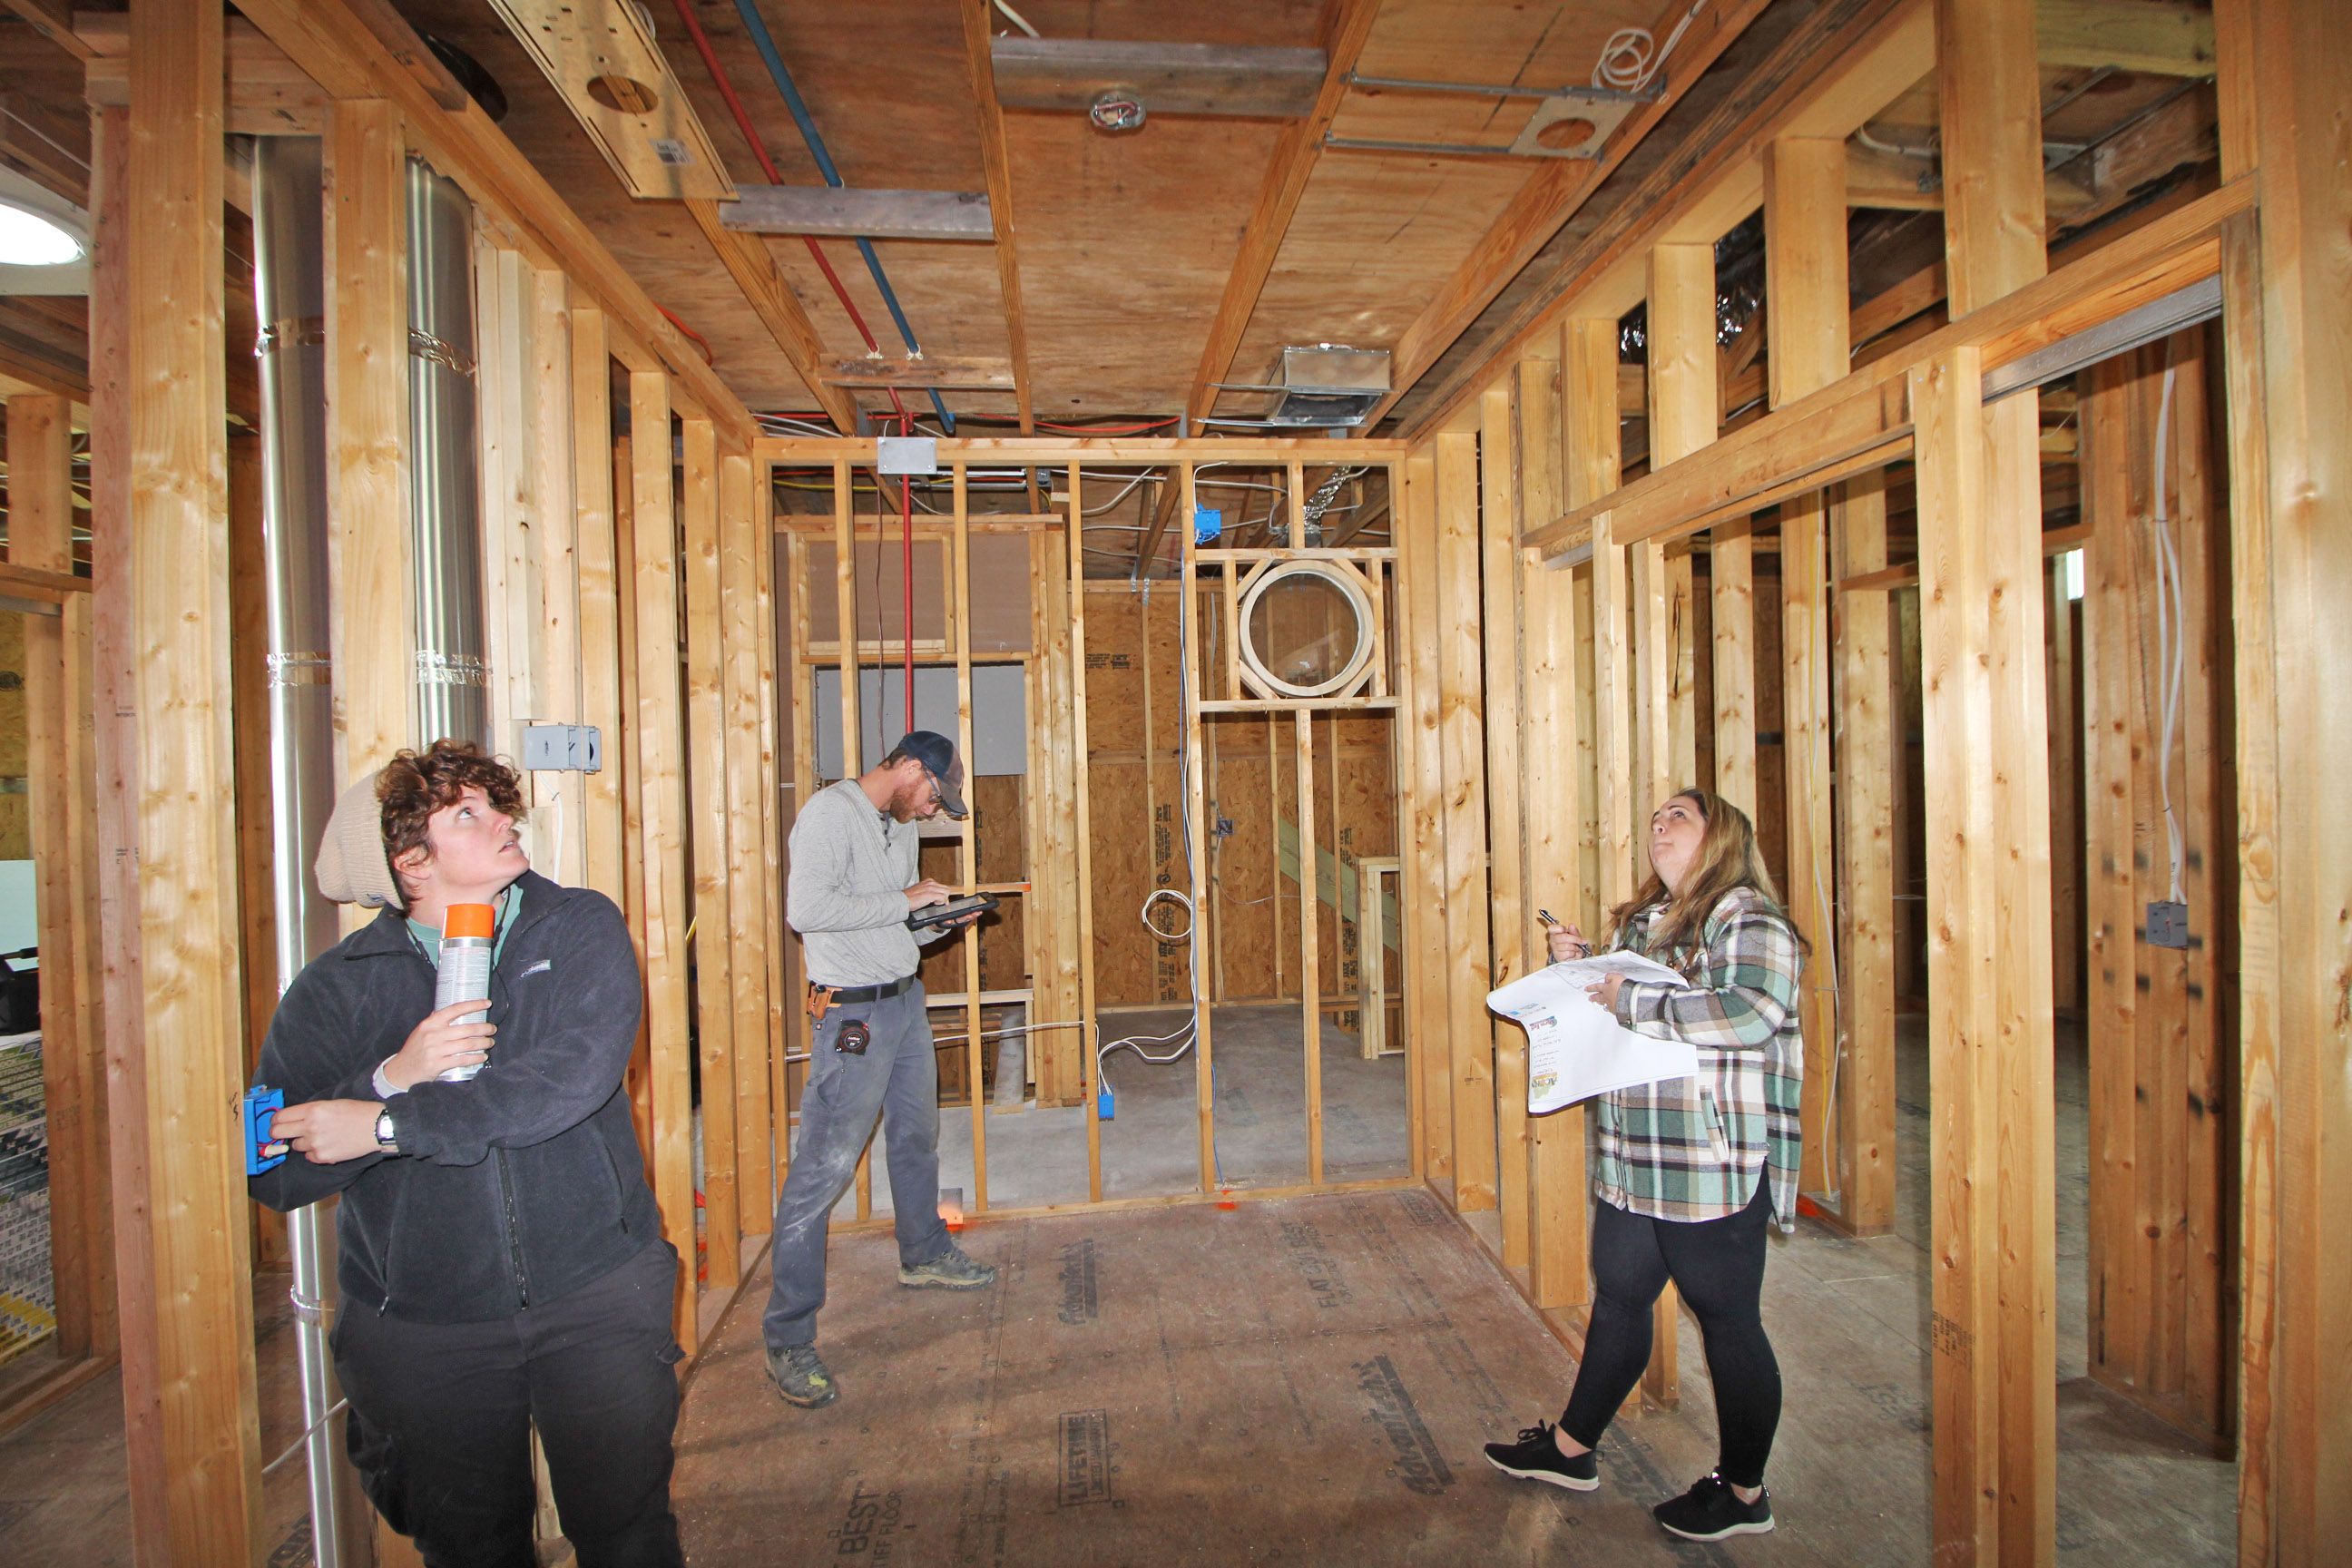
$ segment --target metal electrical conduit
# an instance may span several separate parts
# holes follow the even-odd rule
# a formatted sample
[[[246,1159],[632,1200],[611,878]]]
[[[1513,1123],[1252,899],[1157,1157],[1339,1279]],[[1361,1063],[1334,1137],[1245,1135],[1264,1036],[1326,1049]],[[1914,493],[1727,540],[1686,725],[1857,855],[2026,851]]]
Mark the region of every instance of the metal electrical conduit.
[[[829,186],[839,190],[846,184],[832,160],[808,109],[783,62],[754,0],[735,0],[736,9],[793,117],[814,160]],[[919,343],[869,239],[859,236],[855,241],[910,355],[921,356]],[[954,434],[954,416],[947,410],[936,387],[928,394],[947,432]]]

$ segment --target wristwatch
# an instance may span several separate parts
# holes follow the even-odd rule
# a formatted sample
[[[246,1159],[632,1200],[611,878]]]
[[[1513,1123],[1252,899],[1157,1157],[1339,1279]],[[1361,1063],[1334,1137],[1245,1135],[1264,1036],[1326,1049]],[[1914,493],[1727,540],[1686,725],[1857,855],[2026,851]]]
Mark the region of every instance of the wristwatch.
[[[397,1154],[398,1149],[395,1140],[392,1110],[388,1106],[380,1110],[374,1124],[374,1137],[381,1152]]]

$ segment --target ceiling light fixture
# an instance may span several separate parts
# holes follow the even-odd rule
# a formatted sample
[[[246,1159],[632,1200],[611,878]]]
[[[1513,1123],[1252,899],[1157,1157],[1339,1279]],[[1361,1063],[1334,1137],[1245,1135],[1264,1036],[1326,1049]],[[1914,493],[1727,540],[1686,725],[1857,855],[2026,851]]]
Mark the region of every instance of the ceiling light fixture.
[[[0,198],[0,266],[49,267],[67,265],[82,259],[87,248],[84,240],[55,218]]]

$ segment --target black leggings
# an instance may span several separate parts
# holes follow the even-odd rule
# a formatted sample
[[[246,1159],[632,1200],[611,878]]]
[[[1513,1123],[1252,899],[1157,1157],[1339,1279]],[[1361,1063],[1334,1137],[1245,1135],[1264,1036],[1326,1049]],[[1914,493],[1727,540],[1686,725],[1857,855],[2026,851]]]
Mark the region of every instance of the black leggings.
[[[1727,1481],[1744,1487],[1760,1486],[1781,1408],[1781,1382],[1776,1358],[1760,1321],[1760,1299],[1770,1207],[1769,1179],[1759,1179],[1757,1195],[1739,1215],[1701,1222],[1663,1221],[1627,1213],[1604,1200],[1596,1204],[1591,1240],[1595,1296],[1582,1363],[1559,1426],[1570,1438],[1592,1447],[1643,1374],[1651,1352],[1653,1307],[1670,1278],[1698,1319],[1715,1394],[1719,1433],[1719,1471]]]

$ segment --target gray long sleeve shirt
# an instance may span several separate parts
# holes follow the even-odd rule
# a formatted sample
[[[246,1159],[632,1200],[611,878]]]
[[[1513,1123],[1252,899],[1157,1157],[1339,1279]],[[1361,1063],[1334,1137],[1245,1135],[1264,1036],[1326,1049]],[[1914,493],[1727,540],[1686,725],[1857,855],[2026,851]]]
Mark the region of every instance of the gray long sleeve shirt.
[[[921,956],[915,933],[904,924],[910,911],[904,894],[918,879],[918,825],[897,822],[877,809],[853,777],[816,793],[800,811],[790,836],[791,867],[787,888],[786,921],[804,940],[807,975],[813,984],[836,987],[859,987],[889,983],[915,973]]]

